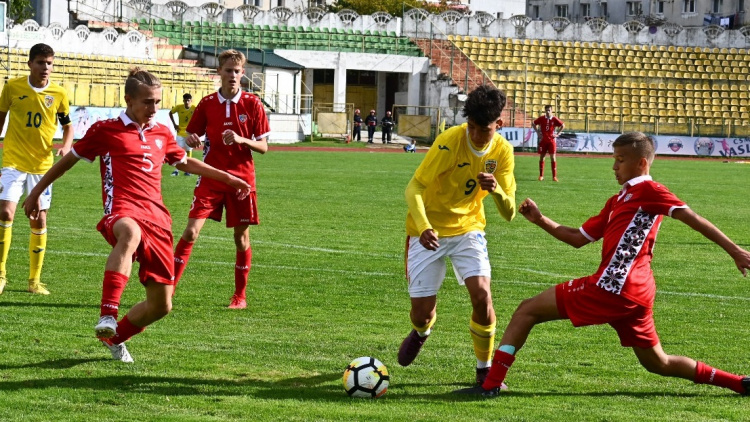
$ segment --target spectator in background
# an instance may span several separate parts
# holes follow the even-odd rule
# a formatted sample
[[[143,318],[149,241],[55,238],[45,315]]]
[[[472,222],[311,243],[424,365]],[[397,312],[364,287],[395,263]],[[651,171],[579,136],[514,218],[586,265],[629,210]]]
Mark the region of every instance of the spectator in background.
[[[381,139],[383,143],[391,143],[392,139],[392,133],[394,125],[394,122],[390,111],[387,111],[385,116],[381,121],[382,135]]]
[[[365,119],[365,125],[367,126],[368,134],[368,143],[373,143],[374,134],[377,124],[377,118],[375,114],[375,110],[370,110],[369,115]]]
[[[363,122],[360,114],[360,110],[356,109],[354,112],[353,123],[353,131],[352,140],[361,141],[361,126]]]
[[[416,151],[416,142],[413,138],[410,143],[410,144],[404,146],[403,148],[405,152],[415,153]]]

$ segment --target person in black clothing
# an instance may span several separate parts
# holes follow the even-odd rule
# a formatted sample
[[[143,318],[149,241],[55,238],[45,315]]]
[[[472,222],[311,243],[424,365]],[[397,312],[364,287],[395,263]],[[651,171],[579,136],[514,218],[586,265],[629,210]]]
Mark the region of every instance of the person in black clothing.
[[[353,131],[352,140],[361,141],[361,128],[363,121],[360,115],[360,110],[356,109],[354,112],[353,123]]]
[[[392,132],[394,125],[393,119],[391,115],[391,111],[387,111],[385,117],[381,121],[382,135],[381,139],[383,143],[391,143],[392,137]]]
[[[366,117],[364,122],[367,127],[368,131],[368,143],[373,143],[374,134],[377,124],[377,118],[375,114],[375,110],[370,110],[370,114]]]

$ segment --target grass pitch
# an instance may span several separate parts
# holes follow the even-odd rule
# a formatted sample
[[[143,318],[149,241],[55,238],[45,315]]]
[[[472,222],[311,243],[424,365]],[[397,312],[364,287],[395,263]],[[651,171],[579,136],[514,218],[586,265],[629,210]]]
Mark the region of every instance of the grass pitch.
[[[565,320],[536,327],[508,376],[509,393],[495,400],[477,400],[454,396],[450,392],[473,382],[475,362],[468,330],[470,307],[468,295],[449,275],[438,297],[438,325],[414,365],[403,369],[396,364],[397,347],[410,328],[403,262],[405,204],[402,192],[423,155],[343,152],[273,151],[257,158],[260,226],[250,229],[254,255],[246,311],[226,310],[233,288],[234,248],[230,231],[219,223],[207,222],[176,295],[173,313],[127,343],[136,363],[129,365],[110,360],[109,352],[94,339],[104,264],[110,248],[94,228],[102,213],[98,164],[80,163],[56,183],[49,221],[49,243],[43,278],[53,294],[47,297],[26,294],[28,223],[18,211],[8,267],[10,282],[0,300],[0,421],[188,421],[207,420],[320,421],[324,420],[445,421],[509,420],[517,421],[706,420],[746,420],[750,402],[727,390],[652,375],[641,368],[631,350],[622,348],[610,327],[573,328]],[[730,372],[750,373],[744,339],[750,337],[745,309],[750,305],[748,286],[724,251],[676,220],[665,218],[655,250],[654,269],[659,290],[655,307],[657,326],[666,352],[693,357]],[[502,221],[488,199],[488,238],[493,270],[493,291],[500,332],[520,301],[569,278],[590,274],[599,263],[600,242],[577,250],[560,243],[519,216],[511,224]],[[711,161],[657,160],[651,174],[742,246],[749,249],[748,168]],[[559,157],[560,183],[537,182],[537,157],[517,156],[517,202],[531,196],[547,216],[574,228],[601,209],[606,199],[619,190],[611,170],[611,158]],[[373,355],[389,366],[392,382],[388,393],[378,401],[349,399],[340,383],[343,369],[354,357]],[[173,214],[175,237],[183,231],[195,178],[170,176],[164,169],[164,201]],[[122,301],[122,314],[145,295],[134,273]]]

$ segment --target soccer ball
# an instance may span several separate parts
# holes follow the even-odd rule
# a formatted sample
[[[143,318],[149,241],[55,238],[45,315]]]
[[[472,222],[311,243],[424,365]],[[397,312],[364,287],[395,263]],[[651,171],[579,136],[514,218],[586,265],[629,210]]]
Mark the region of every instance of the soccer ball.
[[[384,364],[377,359],[372,357],[359,357],[351,362],[346,368],[343,375],[343,386],[349,396],[354,397],[376,398],[380,397],[386,393],[390,379],[387,369]]]

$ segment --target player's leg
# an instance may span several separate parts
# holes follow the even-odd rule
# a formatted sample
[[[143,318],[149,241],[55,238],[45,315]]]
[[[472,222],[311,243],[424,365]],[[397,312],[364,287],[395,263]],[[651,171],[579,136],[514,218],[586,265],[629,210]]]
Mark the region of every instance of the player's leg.
[[[465,284],[469,293],[472,305],[472,313],[469,325],[469,329],[472,339],[475,356],[477,361],[476,372],[476,382],[481,385],[489,372],[494,344],[496,328],[496,319],[491,294],[490,286],[491,282],[490,277],[480,276],[466,278]]]
[[[538,180],[543,182],[544,178],[544,170],[545,164],[544,160],[546,155],[546,148],[544,145],[540,144],[538,148],[538,152],[540,156],[539,161],[539,175]]]
[[[553,177],[553,181],[558,182],[557,173],[556,155],[556,151],[553,149],[550,153],[551,166],[552,170]]]
[[[413,328],[405,338],[400,346],[398,354],[398,361],[401,366],[408,366],[414,361],[430,334],[436,320],[436,295],[445,277],[446,266],[444,259],[445,244],[436,251],[427,250],[419,242],[419,237],[408,237],[406,245],[407,250],[405,262],[409,293],[411,302],[410,321]]]
[[[252,260],[252,251],[249,234],[249,225],[241,225],[233,228],[234,232],[233,236],[236,248],[235,279],[235,290],[229,306],[230,309],[242,309],[246,308],[246,291]]]
[[[750,386],[750,378],[725,372],[685,356],[669,355],[663,351],[660,343],[650,348],[643,348],[633,347],[634,352],[642,366],[650,372],[663,376],[684,378],[698,384],[708,384],[729,389],[744,395],[748,394]]]
[[[29,220],[30,224],[29,253],[29,268],[28,291],[37,294],[50,294],[46,288],[45,284],[41,283],[41,273],[46,251],[47,239],[46,217],[48,212],[47,209],[39,210],[38,216],[36,220]]]
[[[174,289],[176,289],[177,285],[181,278],[190,258],[194,244],[198,237],[207,218],[189,218],[186,227],[175,248],[174,255]]]
[[[103,219],[99,224],[98,229],[113,247],[106,262],[102,290],[102,296],[100,308],[100,318],[98,323],[95,327],[96,336],[100,338],[111,338],[117,333],[118,327],[117,321],[121,297],[126,286],[131,273],[133,257],[141,242],[142,233],[139,225],[133,219],[112,217]]]
[[[12,238],[12,229],[14,217],[17,205],[22,195],[27,174],[11,168],[3,168],[0,177],[0,293],[1,295],[7,282],[6,265]]]

